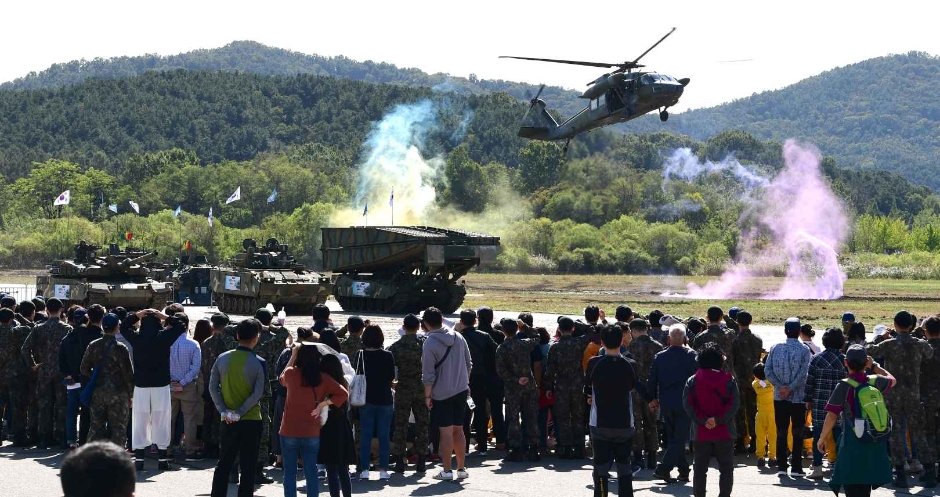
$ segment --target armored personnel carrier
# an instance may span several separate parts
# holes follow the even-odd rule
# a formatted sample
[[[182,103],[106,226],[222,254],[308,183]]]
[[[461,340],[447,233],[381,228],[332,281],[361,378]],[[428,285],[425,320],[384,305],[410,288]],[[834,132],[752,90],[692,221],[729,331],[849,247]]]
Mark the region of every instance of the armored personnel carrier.
[[[47,298],[57,297],[65,303],[86,306],[100,304],[108,308],[120,306],[130,309],[138,309],[163,306],[172,299],[173,284],[154,280],[147,264],[150,259],[157,256],[157,252],[149,252],[131,247],[122,250],[117,244],[111,244],[105,256],[98,256],[100,246],[88,244],[83,240],[75,248],[75,258],[55,261],[48,266],[48,274],[37,276],[37,294]]]
[[[333,295],[345,311],[360,312],[401,313],[416,312],[433,305],[448,314],[459,310],[467,291],[459,280],[476,265],[495,263],[500,238],[472,232],[420,226],[406,227],[372,227],[322,228],[322,253],[325,271],[334,271]]]
[[[320,274],[308,270],[289,254],[288,246],[280,244],[276,238],[269,238],[263,247],[259,247],[254,239],[247,239],[242,243],[245,251],[232,258],[225,267],[210,269],[210,285],[216,305],[223,312],[242,315],[253,315],[257,309],[271,302],[276,308],[285,307],[286,312],[294,314],[310,314],[315,305],[326,301],[330,293],[330,279]]]
[[[212,302],[211,279],[211,272],[214,267],[210,265],[204,255],[183,255],[165,277],[165,281],[172,281],[174,289],[174,301],[186,305],[210,306]]]

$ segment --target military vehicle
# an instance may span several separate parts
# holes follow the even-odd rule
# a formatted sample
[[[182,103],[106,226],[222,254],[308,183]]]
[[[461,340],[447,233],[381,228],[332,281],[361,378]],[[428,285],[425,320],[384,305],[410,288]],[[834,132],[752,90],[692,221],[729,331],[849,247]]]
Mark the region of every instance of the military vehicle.
[[[530,107],[523,119],[518,136],[529,139],[550,141],[566,140],[564,149],[566,153],[571,139],[580,134],[604,126],[629,121],[657,109],[662,122],[668,120],[668,108],[677,104],[690,80],[686,78],[677,79],[667,75],[653,72],[633,72],[633,70],[644,67],[639,61],[674,32],[674,28],[634,60],[621,63],[596,62],[507,56],[500,57],[507,58],[605,68],[617,68],[587,84],[589,88],[579,97],[588,100],[587,106],[576,115],[559,124],[547,110],[545,102],[539,98],[544,84],[530,101]]]
[[[174,289],[174,301],[186,305],[210,306],[212,302],[211,281],[211,271],[214,267],[209,264],[205,256],[201,255],[194,256],[183,255],[166,277],[170,281],[172,281]]]
[[[402,313],[419,311],[430,306],[438,307],[442,312],[450,314],[459,309],[467,292],[459,280],[475,266],[495,262],[499,238],[473,232],[420,226],[322,228],[322,253],[325,270],[334,272],[333,295],[345,311],[356,312]]]
[[[270,303],[279,309],[284,306],[286,312],[294,314],[310,314],[315,305],[326,301],[330,293],[330,279],[320,274],[308,270],[289,254],[288,246],[280,244],[276,238],[269,238],[263,247],[259,247],[254,239],[243,240],[244,252],[238,254],[229,261],[227,266],[210,269],[210,288],[217,307],[223,312],[242,315],[253,315],[257,309]]]
[[[161,308],[172,299],[173,284],[154,280],[147,263],[158,254],[131,247],[123,249],[112,243],[104,256],[97,256],[101,246],[87,244],[83,240],[75,248],[75,255],[73,259],[55,261],[48,266],[48,274],[37,276],[37,294],[47,298],[55,297],[68,304],[78,304],[86,307],[95,304],[100,304],[108,308],[120,306],[130,309]]]

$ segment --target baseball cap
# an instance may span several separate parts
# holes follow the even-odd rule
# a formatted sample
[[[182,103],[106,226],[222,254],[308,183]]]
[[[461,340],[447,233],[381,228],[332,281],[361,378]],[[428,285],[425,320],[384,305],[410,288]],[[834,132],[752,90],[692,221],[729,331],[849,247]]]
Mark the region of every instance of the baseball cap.
[[[860,344],[852,344],[847,350],[845,355],[847,361],[852,362],[863,362],[867,360],[868,355],[866,349]]]
[[[854,322],[857,320],[856,319],[853,313],[849,312],[844,312],[841,318],[842,323],[850,322]]]
[[[87,310],[83,308],[77,308],[73,313],[73,321],[76,323],[82,323],[85,321],[87,314]]]
[[[102,320],[102,327],[105,329],[112,329],[116,327],[120,324],[120,320],[117,314],[113,313],[107,313]],[[78,312],[76,310],[76,315]]]
[[[737,307],[731,307],[728,312],[728,316],[732,319],[736,319],[737,315],[741,308]]]
[[[801,323],[800,318],[792,317],[787,319],[785,323],[784,330],[789,333],[793,332],[798,334],[801,328]]]
[[[659,320],[659,324],[663,327],[669,327],[673,325],[682,323],[682,320],[675,316],[669,315],[665,315]]]

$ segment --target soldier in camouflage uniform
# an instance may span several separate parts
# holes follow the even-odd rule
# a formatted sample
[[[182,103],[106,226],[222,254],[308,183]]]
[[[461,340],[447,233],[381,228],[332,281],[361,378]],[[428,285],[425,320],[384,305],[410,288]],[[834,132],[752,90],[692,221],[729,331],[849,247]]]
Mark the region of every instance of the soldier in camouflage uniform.
[[[422,379],[422,351],[424,339],[417,336],[421,323],[416,316],[410,314],[403,319],[405,335],[387,348],[392,355],[397,369],[397,380],[394,399],[394,430],[391,453],[395,461],[395,472],[403,473],[406,465],[406,443],[410,414],[414,413],[415,425],[415,436],[414,449],[418,456],[416,471],[419,473],[424,472],[428,446],[430,414],[425,401]]]
[[[646,469],[655,469],[659,438],[658,433],[657,419],[650,407],[637,390],[634,391],[635,434],[633,438],[634,460],[643,461],[640,452],[645,449],[646,453]],[[639,383],[645,385],[654,356],[663,350],[663,346],[648,335],[648,323],[643,319],[633,319],[629,325],[633,338],[628,347],[629,352],[636,364],[636,372]]]
[[[544,381],[546,391],[553,392],[554,398],[553,416],[559,447],[557,451],[561,459],[582,459],[584,455],[584,407],[586,403],[583,391],[584,377],[581,361],[586,348],[591,338],[589,334],[574,338],[575,322],[567,317],[563,317],[557,322],[562,337],[549,350]]]
[[[515,320],[505,318],[500,321],[503,333],[508,337],[497,349],[496,369],[505,386],[507,435],[507,443],[509,450],[508,461],[517,462],[523,460],[522,452],[527,446],[529,449],[529,460],[534,461],[540,460],[538,449],[539,434],[538,427],[538,390],[531,364],[531,352],[540,345],[538,341],[517,336],[518,324]],[[525,420],[527,432],[524,440],[520,430],[520,411]]]
[[[933,355],[922,362],[920,384],[921,398],[925,411],[925,436],[933,461],[938,461],[938,443],[940,443],[940,317],[933,316],[926,319],[923,323],[923,327],[928,343],[933,350]],[[925,485],[936,485],[936,475],[929,472],[925,476]],[[932,476],[932,481],[926,481]]]
[[[15,325],[13,310],[3,308],[0,312],[0,394],[6,392],[8,403],[6,408],[10,410],[10,431],[13,435],[13,446],[20,447],[27,445],[27,411],[29,400],[28,380],[29,370],[22,358],[20,351],[26,339],[31,331],[31,327]]]
[[[341,339],[341,352],[345,354],[352,360],[363,348],[361,335],[366,326],[365,320],[358,316],[350,316],[347,321],[347,325],[345,326],[336,333],[337,337]],[[349,336],[347,337],[347,331]]]
[[[718,307],[713,306],[707,310],[708,325],[707,331],[697,334],[692,343],[692,347],[696,352],[700,352],[709,343],[717,343],[722,352],[726,358],[722,366],[722,370],[734,374],[735,368],[733,353],[733,341],[734,335],[732,331],[726,327],[723,318],[723,311]]]
[[[895,468],[895,480],[894,484],[896,488],[909,488],[904,468],[905,461],[906,433],[902,426],[906,426],[914,449],[928,471],[927,475],[936,480],[936,471],[933,465],[934,459],[926,439],[924,408],[920,401],[920,378],[922,365],[933,356],[933,349],[928,342],[914,338],[910,334],[916,324],[912,316],[907,311],[901,311],[894,317],[894,326],[898,336],[868,347],[870,357],[881,358],[897,379],[897,385],[885,394],[886,405],[895,425],[890,436],[891,461]]]
[[[735,448],[739,452],[743,451],[746,435],[748,439],[750,453],[756,452],[756,420],[757,404],[756,393],[751,385],[753,381],[753,367],[759,363],[763,348],[762,340],[751,332],[750,327],[752,320],[751,314],[745,311],[739,311],[736,317],[739,325],[739,329],[732,342],[732,355],[736,370],[734,375],[739,386],[741,404],[735,419],[738,439]]]
[[[209,318],[212,325],[212,335],[205,340],[201,346],[202,359],[201,368],[202,377],[206,380],[210,377],[213,365],[220,355],[237,347],[237,342],[234,337],[225,332],[226,327],[229,323],[229,319],[225,314],[217,313]],[[204,405],[203,429],[204,452],[206,457],[217,458],[220,452],[220,439],[221,417],[210,397],[208,388],[206,388],[203,395]]]
[[[274,480],[262,474],[262,468],[268,464],[270,460],[271,435],[270,430],[273,413],[272,391],[273,383],[278,381],[275,365],[280,354],[292,340],[289,330],[279,326],[271,326],[274,314],[263,308],[256,311],[255,318],[263,325],[259,334],[259,340],[254,350],[255,354],[265,360],[267,379],[264,394],[259,402],[262,418],[262,435],[258,458],[258,474],[255,480],[264,483],[273,483]]]
[[[117,315],[108,313],[102,320],[102,325],[105,335],[89,344],[81,363],[81,373],[87,377],[91,377],[93,369],[100,368],[90,406],[90,424],[88,440],[107,439],[120,447],[124,447],[126,442],[126,431],[131,399],[133,398],[134,386],[133,368],[129,352],[124,344],[117,341],[116,336],[120,322]]]
[[[28,367],[37,372],[37,382],[36,391],[39,415],[40,448],[52,446],[54,439],[54,434],[59,437],[59,442],[64,442],[64,426],[66,402],[66,392],[58,373],[58,354],[61,341],[72,328],[60,320],[63,306],[60,300],[53,298],[47,302],[48,320],[39,326],[34,327],[21,348],[22,358]]]

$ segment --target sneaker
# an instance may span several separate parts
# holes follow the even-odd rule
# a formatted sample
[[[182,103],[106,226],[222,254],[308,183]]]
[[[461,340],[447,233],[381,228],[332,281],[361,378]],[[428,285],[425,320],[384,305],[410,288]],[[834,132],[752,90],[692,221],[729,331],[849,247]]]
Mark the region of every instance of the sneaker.
[[[757,460],[757,468],[760,469],[764,469],[766,464],[765,465],[765,460],[762,458],[761,458]]]
[[[318,479],[323,480],[327,480],[327,473],[326,469],[319,469],[318,472]]]
[[[458,469],[456,473],[456,479],[459,480],[465,479],[469,477],[469,475],[466,469],[465,468],[463,469]]]
[[[391,478],[390,477],[389,473],[385,470],[380,470],[380,480],[388,480]]]
[[[816,466],[808,476],[806,476],[807,479],[818,480],[823,478],[824,476],[821,466]]]
[[[681,482],[690,482],[690,472],[680,472],[678,477],[677,479]]]
[[[674,480],[671,477],[670,472],[665,471],[664,469],[659,468],[653,471],[653,476],[666,482],[666,483],[670,483]]]
[[[161,460],[158,464],[158,470],[163,471],[173,471],[177,469],[179,469],[178,468],[171,466],[169,461],[167,460]]]
[[[369,470],[365,470],[361,472],[359,476],[359,480],[364,481],[368,481],[370,478],[370,472]]]
[[[768,466],[771,467],[778,467],[778,463],[776,459],[770,459],[768,462]]]
[[[441,471],[433,476],[434,480],[448,481],[452,481],[454,476],[452,472],[441,470]]]
[[[922,473],[924,470],[924,466],[920,463],[918,459],[913,459],[913,460],[910,464],[910,473]]]

